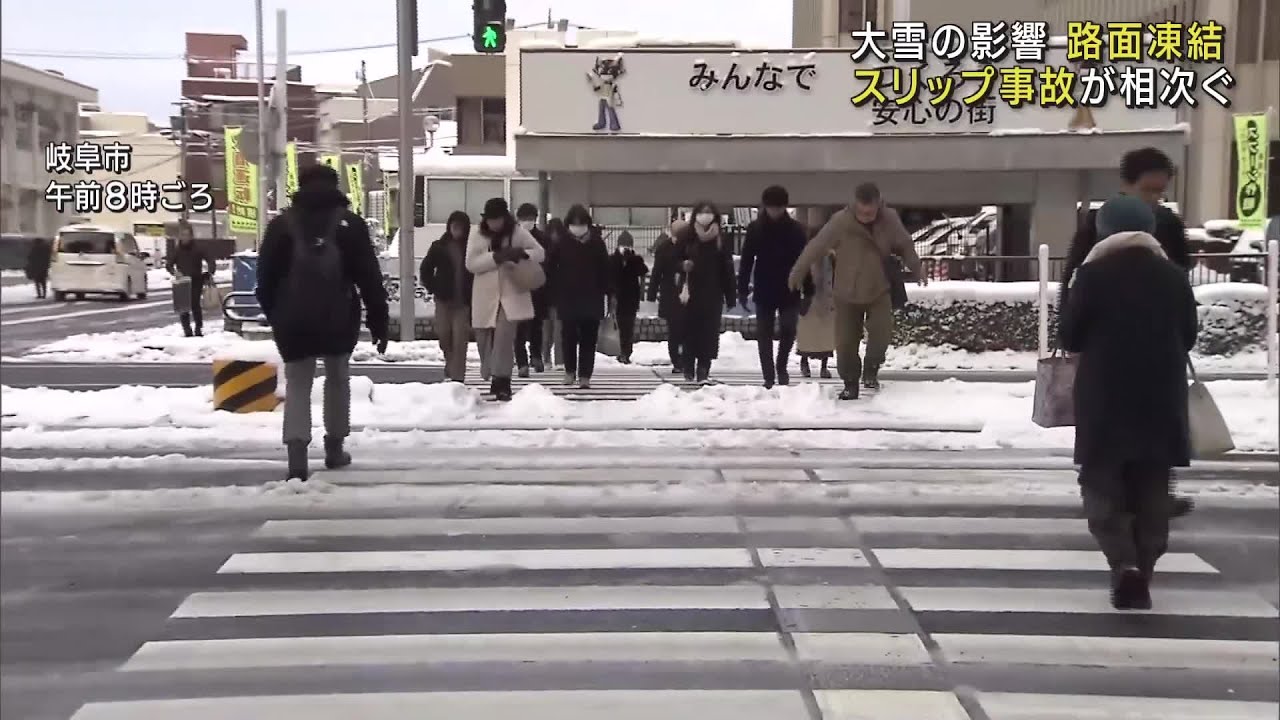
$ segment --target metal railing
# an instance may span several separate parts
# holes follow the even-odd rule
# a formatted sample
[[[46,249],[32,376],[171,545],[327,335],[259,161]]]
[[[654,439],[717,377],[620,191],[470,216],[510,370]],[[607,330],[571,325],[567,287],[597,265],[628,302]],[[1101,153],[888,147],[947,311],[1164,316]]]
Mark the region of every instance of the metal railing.
[[[222,313],[225,320],[243,323],[247,322],[258,323],[265,323],[266,319],[259,306],[255,293],[251,291],[232,291],[225,294],[222,301]],[[236,300],[244,297],[248,302]],[[241,311],[252,311],[251,315]]]

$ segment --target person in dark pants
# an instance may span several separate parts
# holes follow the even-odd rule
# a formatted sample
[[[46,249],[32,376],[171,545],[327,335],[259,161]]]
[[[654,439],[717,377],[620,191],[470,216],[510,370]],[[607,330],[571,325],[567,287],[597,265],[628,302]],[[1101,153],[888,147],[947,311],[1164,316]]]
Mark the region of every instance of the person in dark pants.
[[[419,278],[425,289],[431,294],[434,307],[433,324],[445,362],[445,374],[449,381],[461,383],[465,381],[467,353],[471,337],[471,310],[474,276],[465,266],[466,248],[472,225],[470,218],[464,211],[454,211],[447,218],[446,229],[442,236],[430,246],[420,266]]]
[[[185,336],[203,336],[203,318],[202,300],[205,283],[211,281],[216,268],[213,258],[196,243],[191,225],[184,221],[178,221],[177,238],[173,252],[168,259],[167,268],[171,275],[190,278],[190,312],[180,314],[179,319]]]
[[[611,257],[611,284],[615,291],[616,302],[615,315],[618,326],[620,342],[620,362],[627,364],[631,362],[631,354],[634,346],[635,326],[645,277],[650,270],[644,261],[634,250],[634,242],[630,233],[624,230],[618,235],[617,248]]]
[[[684,371],[683,348],[683,314],[679,295],[684,286],[685,274],[680,266],[678,241],[687,232],[687,222],[677,219],[672,222],[669,233],[659,237],[653,248],[654,264],[649,280],[647,295],[648,302],[658,302],[658,315],[666,324],[668,349],[673,375],[682,375]]]
[[[717,358],[723,311],[736,305],[735,282],[731,248],[721,231],[721,213],[712,203],[703,202],[694,207],[692,222],[678,241],[680,269],[686,274],[685,286],[677,297],[684,315],[683,336],[684,377],[686,381],[710,384],[710,365]]]
[[[586,389],[590,387],[600,323],[605,317],[606,306],[612,302],[608,250],[588,211],[581,205],[573,205],[564,218],[569,237],[553,245],[547,263],[549,279],[557,291],[553,300],[561,325],[565,370],[564,383]]]
[[[1074,459],[1081,467],[1080,480],[1088,526],[1107,559],[1112,572],[1112,605],[1118,609],[1150,609],[1150,585],[1157,561],[1167,548],[1171,507],[1169,485],[1172,467],[1190,465],[1190,447],[1186,363],[1197,336],[1198,322],[1194,295],[1184,269],[1169,259],[1153,234],[1158,224],[1150,205],[1138,197],[1120,195],[1106,203],[1095,216],[1099,241],[1079,266],[1058,327],[1063,349],[1079,355],[1074,391],[1076,426]]]
[[[1175,174],[1173,162],[1166,154],[1156,148],[1146,147],[1126,153],[1121,160],[1120,171],[1123,195],[1139,198],[1148,203],[1154,212],[1156,224],[1153,235],[1170,261],[1188,272],[1194,267],[1194,261],[1189,253],[1185,224],[1179,216],[1161,203]],[[1065,308],[1068,302],[1072,277],[1093,248],[1100,240],[1096,226],[1097,211],[1090,211],[1083,216],[1071,241],[1059,288],[1058,308]],[[1173,496],[1172,512],[1175,518],[1183,516],[1193,511],[1194,505],[1189,497]],[[1171,492],[1174,484],[1171,476],[1170,486]]]
[[[37,300],[47,298],[47,286],[50,267],[52,259],[52,244],[44,238],[35,238],[32,242],[27,255],[25,266],[25,275],[33,283]]]
[[[756,329],[759,358],[765,387],[771,388],[776,384],[789,385],[787,366],[796,337],[800,299],[800,293],[788,289],[788,275],[807,245],[807,234],[803,226],[788,214],[789,197],[786,189],[780,186],[769,186],[762,194],[763,212],[747,226],[740,259],[737,285],[740,305],[746,310],[749,290],[755,302]],[[775,336],[778,342],[776,357],[773,352]]]
[[[531,292],[534,309],[534,318],[518,324],[515,345],[515,357],[518,377],[529,377],[531,365],[533,371],[540,373],[544,371],[543,354],[543,326],[547,316],[547,288],[545,285]],[[532,203],[524,203],[517,210],[516,216],[518,224],[532,235],[545,252],[548,246],[548,239],[542,230],[537,227],[538,210]]]

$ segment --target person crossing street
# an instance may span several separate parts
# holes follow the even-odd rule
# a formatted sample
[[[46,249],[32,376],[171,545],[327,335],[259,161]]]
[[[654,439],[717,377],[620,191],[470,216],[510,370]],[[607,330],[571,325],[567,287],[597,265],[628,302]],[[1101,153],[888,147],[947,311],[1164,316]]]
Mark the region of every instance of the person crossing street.
[[[166,264],[171,275],[185,277],[190,281],[187,286],[190,297],[189,311],[178,314],[185,337],[203,336],[203,291],[206,284],[212,282],[216,267],[214,260],[195,240],[192,227],[187,221],[179,220],[177,230],[177,239],[173,251]]]
[[[801,294],[788,288],[788,273],[799,259],[806,246],[806,233],[804,227],[788,213],[789,197],[785,188],[775,185],[764,189],[761,200],[763,212],[747,226],[740,259],[737,285],[740,305],[746,310],[750,296],[755,302],[756,338],[763,381],[766,388],[789,384],[788,362],[796,337]],[[774,338],[778,340],[776,357],[774,353]]]
[[[617,248],[610,258],[611,266],[611,282],[616,294],[615,318],[618,324],[620,352],[619,361],[629,365],[634,344],[635,326],[645,277],[650,270],[644,261],[634,250],[634,241],[630,233],[624,230],[618,235]]]

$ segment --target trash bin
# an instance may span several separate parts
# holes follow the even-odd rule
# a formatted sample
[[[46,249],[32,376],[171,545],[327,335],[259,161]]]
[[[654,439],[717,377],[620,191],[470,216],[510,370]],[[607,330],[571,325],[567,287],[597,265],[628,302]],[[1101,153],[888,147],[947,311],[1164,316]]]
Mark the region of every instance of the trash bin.
[[[245,292],[252,293],[256,288],[256,272],[258,255],[256,251],[249,250],[236,253],[231,257],[232,263],[232,290],[236,292]],[[251,296],[237,296],[231,299],[230,305],[239,309],[242,314],[249,314],[258,310],[256,300]]]

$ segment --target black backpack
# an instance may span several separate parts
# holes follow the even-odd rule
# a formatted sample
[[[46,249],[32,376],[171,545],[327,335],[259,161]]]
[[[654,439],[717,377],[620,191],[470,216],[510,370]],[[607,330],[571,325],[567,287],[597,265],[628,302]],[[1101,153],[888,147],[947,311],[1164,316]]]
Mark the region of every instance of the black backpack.
[[[346,273],[340,249],[337,242],[337,235],[344,222],[345,210],[337,210],[329,220],[323,237],[307,231],[296,211],[288,210],[284,216],[293,242],[292,257],[278,305],[280,310],[273,319],[273,326],[294,333],[304,335],[323,335],[346,331],[352,319],[353,290]]]

